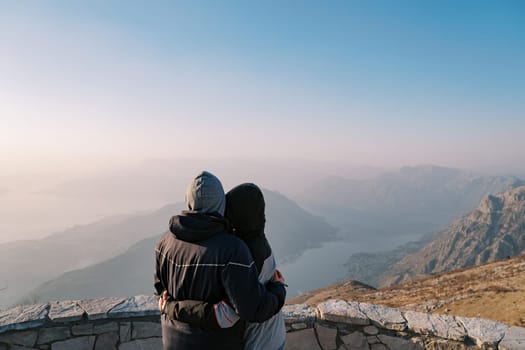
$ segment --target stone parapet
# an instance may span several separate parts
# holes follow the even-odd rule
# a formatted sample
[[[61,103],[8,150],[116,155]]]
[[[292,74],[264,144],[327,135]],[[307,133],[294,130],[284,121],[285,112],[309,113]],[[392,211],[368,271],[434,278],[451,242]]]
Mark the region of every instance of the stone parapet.
[[[340,300],[330,300],[313,307],[306,305],[286,305],[283,309],[287,332],[287,341],[285,349],[350,350],[484,349],[525,350],[525,328],[511,327],[495,321],[446,315],[428,314],[402,310],[371,304]],[[136,296],[129,298],[107,298],[73,301],[63,301],[19,307],[0,311],[0,350],[23,349],[56,350],[66,349],[107,350],[162,349],[160,319],[155,296]]]
[[[495,321],[473,318],[405,311],[377,305],[341,300],[329,300],[313,308],[306,305],[287,305],[283,309],[289,339],[294,341],[287,343],[287,349],[307,349],[305,343],[311,343],[311,349],[329,350],[359,350],[450,349],[480,349],[525,350],[525,328],[511,327]],[[315,312],[316,318],[312,323],[312,316]],[[288,317],[291,312],[294,317]]]

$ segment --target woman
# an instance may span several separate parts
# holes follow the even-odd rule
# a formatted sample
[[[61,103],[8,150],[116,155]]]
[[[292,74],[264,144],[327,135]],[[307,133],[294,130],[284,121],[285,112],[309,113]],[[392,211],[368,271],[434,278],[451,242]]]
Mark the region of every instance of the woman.
[[[259,275],[259,281],[264,284],[272,279],[284,282],[282,276],[276,268],[276,262],[264,233],[265,221],[265,204],[262,192],[255,184],[245,183],[234,188],[226,194],[226,205],[225,216],[229,221],[232,233],[242,239],[247,245],[254,259]],[[225,301],[215,304],[191,300],[177,301],[169,300],[167,295],[163,295],[159,302],[160,311],[173,319],[207,328],[229,328],[240,320],[232,306]],[[244,343],[244,349],[251,350],[274,350],[283,349],[286,335],[284,321],[281,311],[268,320],[262,323],[247,323],[245,328]]]

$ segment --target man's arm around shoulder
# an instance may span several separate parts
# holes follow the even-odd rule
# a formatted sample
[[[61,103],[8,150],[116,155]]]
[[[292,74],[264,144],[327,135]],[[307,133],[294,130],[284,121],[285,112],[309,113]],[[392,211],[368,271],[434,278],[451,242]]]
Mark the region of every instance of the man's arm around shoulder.
[[[222,272],[222,279],[224,288],[229,298],[241,319],[251,322],[263,322],[270,318],[278,312],[284,304],[286,296],[286,290],[282,283],[270,281],[266,286],[262,285],[258,279],[258,273],[251,255],[246,245],[243,243],[238,246],[230,260]]]

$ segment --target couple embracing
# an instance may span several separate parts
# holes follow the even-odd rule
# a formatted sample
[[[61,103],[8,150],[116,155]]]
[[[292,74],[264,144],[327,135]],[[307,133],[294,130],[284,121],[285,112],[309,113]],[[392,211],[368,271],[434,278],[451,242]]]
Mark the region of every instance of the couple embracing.
[[[275,259],[264,233],[265,219],[265,204],[262,192],[255,184],[243,184],[234,188],[225,195],[221,182],[211,173],[204,171],[194,178],[187,190],[186,197],[187,210],[171,218],[169,232],[162,236],[156,247],[156,263],[154,286],[159,298],[164,349],[191,350],[195,349],[262,350],[283,350],[285,339],[285,326],[280,310],[284,304],[286,293],[284,279],[276,268]]]

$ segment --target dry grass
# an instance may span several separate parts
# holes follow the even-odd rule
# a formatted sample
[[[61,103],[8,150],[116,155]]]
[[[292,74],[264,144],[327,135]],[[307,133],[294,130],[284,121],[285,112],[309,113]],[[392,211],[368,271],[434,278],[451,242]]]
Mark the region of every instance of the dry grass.
[[[356,283],[344,282],[325,288],[306,293],[287,302],[289,303],[305,303],[314,305],[331,298],[350,300],[373,303],[393,307],[426,312],[445,313],[470,317],[478,317],[496,320],[510,325],[525,326],[525,254],[516,257],[478,266],[429,277],[400,285],[376,290],[364,288],[361,284],[356,288]]]

